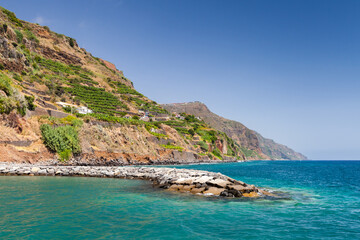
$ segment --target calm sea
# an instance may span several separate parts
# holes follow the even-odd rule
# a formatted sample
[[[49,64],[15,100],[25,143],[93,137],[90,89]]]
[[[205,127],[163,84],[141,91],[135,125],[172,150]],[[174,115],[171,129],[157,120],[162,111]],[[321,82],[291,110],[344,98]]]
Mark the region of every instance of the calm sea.
[[[285,192],[289,199],[277,200],[222,200],[182,194],[171,193],[152,188],[150,182],[134,180],[58,177],[0,177],[0,239],[360,239],[360,161],[256,161],[256,162],[209,165],[192,165],[183,167],[220,172],[236,179],[270,189]]]

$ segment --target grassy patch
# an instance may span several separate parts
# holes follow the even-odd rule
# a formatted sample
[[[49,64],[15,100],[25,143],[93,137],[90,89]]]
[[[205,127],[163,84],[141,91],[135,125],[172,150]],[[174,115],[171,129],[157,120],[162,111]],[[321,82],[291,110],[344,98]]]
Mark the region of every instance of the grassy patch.
[[[161,146],[167,149],[170,149],[182,151],[183,149],[183,147],[171,145],[169,144],[166,145],[162,144]]]

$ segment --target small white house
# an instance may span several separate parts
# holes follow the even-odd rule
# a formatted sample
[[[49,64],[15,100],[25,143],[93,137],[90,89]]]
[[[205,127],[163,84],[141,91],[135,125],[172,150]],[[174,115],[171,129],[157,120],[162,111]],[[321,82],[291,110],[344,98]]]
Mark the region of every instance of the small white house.
[[[81,114],[90,114],[94,112],[90,109],[84,106],[77,108],[76,111]]]

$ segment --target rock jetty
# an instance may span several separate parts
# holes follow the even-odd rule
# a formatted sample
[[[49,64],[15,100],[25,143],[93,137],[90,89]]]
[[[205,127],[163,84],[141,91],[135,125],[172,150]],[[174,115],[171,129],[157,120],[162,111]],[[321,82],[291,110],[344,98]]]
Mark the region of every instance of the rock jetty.
[[[184,169],[153,167],[129,167],[85,166],[53,166],[39,165],[17,164],[0,164],[0,175],[17,175],[40,176],[73,176],[96,177],[131,179],[141,179],[153,181],[154,186],[172,191],[187,192],[194,194],[209,196],[215,196],[236,198],[245,197],[258,197],[271,194],[254,186],[228,177],[223,174],[205,171]]]

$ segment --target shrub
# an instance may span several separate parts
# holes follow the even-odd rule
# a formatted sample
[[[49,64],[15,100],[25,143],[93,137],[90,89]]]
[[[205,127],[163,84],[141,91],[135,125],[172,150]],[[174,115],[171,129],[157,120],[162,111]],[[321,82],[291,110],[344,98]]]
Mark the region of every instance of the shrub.
[[[83,124],[83,121],[71,115],[66,116],[68,117],[62,118],[60,119],[60,123],[62,124],[66,124],[71,125],[76,128],[80,128]]]
[[[36,107],[36,105],[34,103],[34,96],[25,96],[25,98],[27,102],[27,107],[30,111],[34,111]]]
[[[47,31],[50,32],[50,28],[47,26],[42,27]]]
[[[52,151],[53,151],[63,156],[67,155],[63,152],[70,150],[74,155],[81,152],[80,142],[78,137],[78,133],[75,127],[69,125],[57,127],[53,127],[47,124],[43,124],[40,128],[42,135],[44,144]]]
[[[193,129],[189,129],[188,131],[190,135],[194,136],[195,132]]]
[[[212,154],[221,160],[222,160],[222,156],[219,149],[217,148],[213,150],[212,153]]]
[[[4,70],[4,68],[5,68],[3,64],[0,63],[0,70]]]
[[[202,150],[207,152],[209,149],[209,147],[207,143],[203,141],[199,141],[201,142],[198,142],[198,144]]]
[[[132,117],[132,119],[137,120],[141,119],[140,118],[139,116],[135,115]]]
[[[13,78],[18,81],[21,82],[23,81],[22,77],[19,75],[15,73],[14,72]]]
[[[74,47],[74,40],[75,39],[71,38],[69,40],[69,45],[72,47]]]
[[[22,43],[23,39],[23,35],[19,30],[15,29],[15,33],[17,38],[18,43]]]
[[[8,96],[12,94],[13,92],[11,85],[11,81],[6,75],[2,74],[0,74],[0,90],[4,91]]]
[[[67,161],[71,158],[72,154],[72,151],[69,149],[65,149],[65,150],[59,153],[60,161]]]
[[[3,24],[3,29],[6,34],[8,27],[6,24]]]
[[[25,31],[25,35],[28,40],[37,42],[38,44],[39,42],[39,41],[35,35],[34,34],[34,33],[27,29]]]

